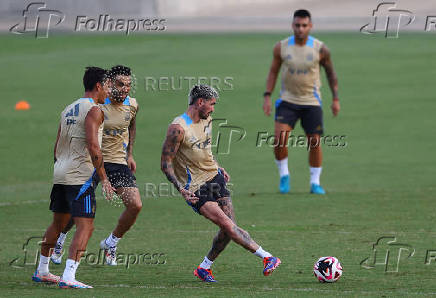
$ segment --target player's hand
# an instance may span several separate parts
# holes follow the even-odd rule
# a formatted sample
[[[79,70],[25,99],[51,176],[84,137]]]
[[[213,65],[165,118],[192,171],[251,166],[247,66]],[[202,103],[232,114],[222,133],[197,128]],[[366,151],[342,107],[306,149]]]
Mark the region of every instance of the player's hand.
[[[331,109],[334,116],[337,116],[340,110],[340,104],[338,99],[333,99],[333,101],[331,105]]]
[[[226,171],[224,168],[221,167],[219,168],[224,177],[224,178],[226,182],[226,183],[230,181],[230,176]]]
[[[133,157],[134,156],[129,156],[127,160],[127,164],[129,168],[132,172],[133,173],[137,172],[136,171],[136,163]]]
[[[270,116],[271,112],[271,97],[269,96],[265,96],[264,98],[263,109],[264,113],[266,116]]]
[[[179,190],[181,191],[180,192],[186,201],[192,204],[196,204],[198,202],[199,198],[195,196],[196,195],[192,192],[183,188]]]
[[[114,189],[109,181],[110,180],[103,180],[102,183],[102,189],[103,195],[106,200],[110,201],[115,197],[117,196],[115,192],[115,187]]]

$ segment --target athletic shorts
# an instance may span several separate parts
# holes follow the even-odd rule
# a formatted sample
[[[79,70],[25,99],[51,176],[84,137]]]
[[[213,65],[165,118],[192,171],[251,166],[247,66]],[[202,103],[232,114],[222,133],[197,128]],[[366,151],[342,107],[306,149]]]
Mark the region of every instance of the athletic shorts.
[[[133,187],[137,188],[136,178],[131,171],[127,165],[105,162],[104,167],[108,178],[112,186],[116,189],[122,187]],[[99,177],[96,172],[93,178],[97,185],[99,182]]]
[[[94,218],[96,210],[95,187],[90,179],[89,181],[82,185],[72,185],[54,184],[50,196],[50,210],[57,213],[70,213],[74,217]]]
[[[316,134],[323,135],[323,115],[321,106],[305,105],[300,105],[294,104],[278,99],[275,105],[276,106],[275,121],[282,123],[287,124],[294,128],[297,121],[301,118],[301,125],[304,130],[306,134]]]
[[[220,171],[215,177],[201,186],[195,193],[195,194],[199,199],[197,203],[193,204],[187,201],[187,204],[191,206],[196,213],[200,214],[200,209],[206,202],[211,201],[216,202],[220,198],[226,197],[230,197],[230,193],[226,186],[225,178]]]

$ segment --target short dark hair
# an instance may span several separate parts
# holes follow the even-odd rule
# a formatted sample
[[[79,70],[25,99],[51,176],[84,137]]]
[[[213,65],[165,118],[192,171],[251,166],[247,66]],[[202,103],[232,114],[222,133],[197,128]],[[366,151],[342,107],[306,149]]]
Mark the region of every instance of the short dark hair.
[[[83,84],[86,92],[87,91],[92,91],[95,87],[97,83],[99,83],[103,84],[107,77],[107,71],[104,69],[98,67],[90,66],[86,67],[84,76],[83,77]]]
[[[311,19],[311,15],[309,11],[305,9],[300,9],[295,11],[293,17],[296,18],[294,17],[299,17],[303,18],[308,17],[310,19]]]
[[[206,100],[209,100],[213,98],[218,98],[219,96],[217,91],[212,87],[208,85],[204,84],[199,84],[201,85],[194,85],[191,89],[189,93],[189,105],[193,105],[199,98],[202,98]]]
[[[110,75],[113,80],[114,78],[115,80],[116,76],[121,75],[130,76],[131,74],[131,70],[129,67],[121,65],[115,65],[117,66],[113,66],[110,70]]]

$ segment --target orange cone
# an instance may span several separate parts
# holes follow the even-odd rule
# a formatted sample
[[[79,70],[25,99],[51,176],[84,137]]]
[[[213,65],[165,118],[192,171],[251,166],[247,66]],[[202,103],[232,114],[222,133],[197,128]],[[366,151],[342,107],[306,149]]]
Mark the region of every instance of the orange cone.
[[[30,108],[30,104],[26,101],[21,101],[17,102],[15,106],[15,110],[29,110]]]

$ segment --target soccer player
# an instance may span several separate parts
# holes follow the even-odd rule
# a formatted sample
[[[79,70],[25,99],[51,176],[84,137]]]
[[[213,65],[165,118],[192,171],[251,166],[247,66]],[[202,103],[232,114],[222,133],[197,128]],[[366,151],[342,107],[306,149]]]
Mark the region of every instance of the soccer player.
[[[131,69],[125,66],[117,65],[110,70],[110,76],[112,83],[112,91],[110,95],[100,107],[103,110],[105,119],[104,124],[102,146],[102,152],[104,160],[104,167],[111,185],[115,188],[117,193],[121,198],[126,208],[119,218],[117,225],[110,235],[100,243],[100,247],[105,250],[105,257],[107,265],[117,265],[116,258],[116,251],[118,242],[135,222],[142,207],[140,196],[136,183],[136,179],[133,174],[136,170],[136,164],[133,157],[133,149],[136,133],[136,115],[139,108],[136,99],[132,98],[128,96],[131,88]],[[67,232],[73,227],[71,222],[59,236],[54,252],[50,259],[56,264],[60,264],[62,257],[62,250]],[[97,184],[99,179],[95,176]]]
[[[217,225],[220,229],[213,240],[212,247],[203,261],[194,271],[194,275],[206,282],[216,282],[210,268],[213,262],[225,248],[231,239],[235,242],[262,259],[264,264],[263,274],[266,276],[272,273],[280,264],[280,259],[272,256],[254,241],[247,232],[236,225],[234,212],[229,192],[225,187],[230,178],[227,172],[217,164],[212,155],[211,148],[212,119],[210,115],[214,110],[214,106],[219,94],[211,87],[207,85],[196,85],[190,90],[188,111],[175,119],[169,126],[163,146],[161,158],[161,169],[169,181],[174,185],[194,211]]]
[[[263,108],[265,114],[269,116],[271,112],[271,97],[280,68],[282,69],[280,98],[275,103],[276,110],[275,117],[275,144],[274,153],[280,176],[279,191],[287,194],[290,190],[290,179],[288,167],[288,151],[287,146],[289,134],[295,126],[296,122],[300,119],[308,141],[310,173],[310,192],[316,194],[326,194],[320,183],[320,178],[322,167],[322,153],[320,143],[323,132],[322,105],[320,91],[320,65],[324,67],[333,99],[331,109],[334,116],[338,114],[340,109],[337,77],[330,56],[330,52],[324,43],[309,35],[312,25],[310,13],[306,10],[297,10],[294,14],[292,26],[294,35],[279,42],[274,46],[272,62],[267,79]]]
[[[97,103],[103,103],[108,93],[109,87],[106,78],[106,71],[97,67],[87,67],[83,79],[85,90],[84,96],[66,107],[61,114],[61,118],[54,150],[54,176],[51,197],[50,208],[54,213],[52,224],[46,230],[41,247],[41,253],[38,267],[31,280],[38,282],[58,283],[60,288],[93,288],[76,280],[75,275],[80,260],[94,229],[93,223],[96,209],[94,187],[92,180],[93,173],[97,173],[102,182],[103,191],[106,196],[112,197],[114,191],[108,179],[103,166],[103,159],[100,148],[101,136],[103,125],[104,115]],[[77,228],[69,250],[69,255],[62,278],[49,272],[49,262],[51,253],[59,235],[72,217]]]

